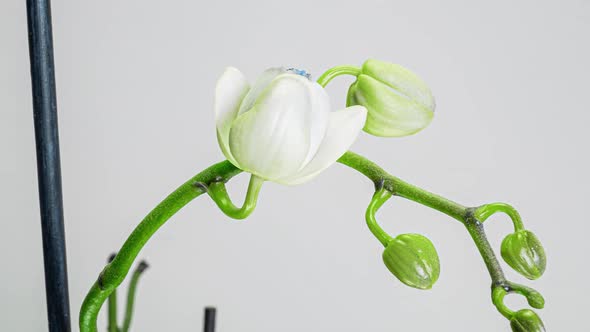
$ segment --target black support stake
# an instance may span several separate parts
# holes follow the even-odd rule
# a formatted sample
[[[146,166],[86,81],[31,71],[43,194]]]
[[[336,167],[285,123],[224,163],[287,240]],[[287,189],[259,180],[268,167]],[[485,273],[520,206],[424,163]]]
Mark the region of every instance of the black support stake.
[[[204,326],[203,331],[206,332],[215,332],[216,312],[216,308],[212,307],[206,307],[205,309],[204,322]]]
[[[31,72],[38,178],[44,261],[48,320],[49,332],[71,332],[70,319],[65,239],[63,217],[62,192],[55,84],[50,0],[27,0],[28,35]]]

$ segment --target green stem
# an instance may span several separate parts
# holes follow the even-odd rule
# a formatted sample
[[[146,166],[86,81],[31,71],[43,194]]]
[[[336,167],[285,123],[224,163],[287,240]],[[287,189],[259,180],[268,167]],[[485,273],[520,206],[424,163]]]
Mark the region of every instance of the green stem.
[[[500,286],[497,286],[493,288],[492,293],[492,301],[494,305],[495,305],[497,309],[503,316],[509,320],[513,317],[514,313],[514,311],[510,310],[504,303],[504,299],[507,294],[507,291]]]
[[[119,332],[118,326],[117,311],[117,290],[115,289],[111,294],[108,299],[108,324],[107,328],[109,332]],[[109,256],[108,263],[112,262],[116,255],[116,253],[114,253]]]
[[[525,229],[520,215],[516,209],[510,205],[505,203],[489,203],[479,207],[474,211],[474,215],[479,221],[483,222],[489,218],[492,215],[498,212],[504,213],[508,215],[512,220],[515,232]]]
[[[361,156],[353,152],[348,151],[337,161],[358,171],[368,177],[375,184],[376,190],[383,188],[389,191],[394,195],[406,198],[444,213],[457,220],[463,222],[467,214],[467,208],[457,203],[405,182],[389,174],[376,164]]]
[[[545,301],[542,295],[537,291],[529,287],[508,281],[507,281],[504,286],[510,293],[516,293],[521,295],[525,297],[530,306],[537,309],[541,309],[544,307]]]
[[[375,215],[377,211],[392,195],[388,190],[382,188],[374,193],[373,197],[366,211],[365,217],[368,226],[370,230],[377,239],[386,247],[393,238],[383,230],[378,224],[376,220]]]
[[[357,76],[361,73],[361,68],[351,65],[340,65],[329,69],[325,72],[317,79],[317,83],[324,87],[334,78],[341,75],[348,75]]]
[[[201,184],[210,184],[214,182],[225,182],[242,171],[228,161],[224,161],[210,167],[198,174],[182,185],[166,198],[148,214],[134,230],[125,242],[113,261],[105,267],[94,284],[89,291],[81,307],[79,322],[81,332],[97,332],[97,318],[101,307],[109,296],[124,279],[138,254],[145,244],[158,229],[173,215],[192,200],[205,192]]]
[[[209,195],[221,210],[230,217],[236,219],[244,219],[252,213],[256,206],[259,193],[264,181],[263,179],[252,174],[250,180],[243,206],[240,208],[236,207],[231,200],[227,192],[225,184],[222,182],[214,182],[206,186],[208,189],[207,191]]]
[[[138,282],[140,277],[147,268],[148,268],[148,264],[144,261],[142,261],[135,270],[133,274],[129,285],[127,297],[126,309],[125,313],[123,326],[120,332],[128,332],[130,327],[133,315],[134,309],[135,295]]]
[[[497,211],[508,213],[515,223],[515,228],[522,227],[518,213],[511,206],[501,203],[495,203],[486,205],[477,209],[465,207],[452,201],[407,183],[389,174],[372,162],[361,156],[350,151],[345,153],[338,161],[360,172],[372,180],[376,188],[376,192],[367,210],[367,221],[372,232],[382,243],[386,242],[382,233],[383,232],[374,219],[374,212],[388,199],[391,194],[406,198],[437,210],[463,223],[472,238],[482,257],[492,280],[492,301],[502,315],[509,319],[515,313],[504,305],[503,301],[506,294],[511,293],[517,293],[526,297],[529,304],[534,308],[541,309],[544,305],[544,300],[541,294],[533,289],[506,280],[503,271],[485,234],[482,221]]]
[[[350,151],[345,154],[337,161],[356,170],[363,174],[373,181],[377,191],[385,189],[394,195],[406,198],[439,211],[463,223],[466,227],[474,241],[482,257],[490,275],[493,284],[503,283],[505,280],[504,274],[486,237],[483,228],[479,222],[475,223],[470,209],[462,205],[405,182],[391,175],[375,164],[367,159]]]
[[[111,332],[118,332],[117,313],[117,290],[115,289],[111,294],[108,299],[108,331]]]
[[[170,217],[195,198],[209,190],[218,204],[220,200],[224,200],[225,187],[220,185],[241,172],[228,161],[224,161],[208,168],[185,183],[166,198],[142,220],[125,242],[114,260],[105,267],[87,295],[82,305],[80,315],[80,332],[97,332],[96,320],[100,309],[108,297],[124,279],[137,255],[149,239]],[[347,152],[337,161],[360,172],[373,181],[377,191],[384,189],[393,195],[403,197],[437,210],[465,224],[480,251],[494,284],[501,283],[504,279],[502,271],[485,237],[481,223],[473,223],[469,221],[474,220],[472,210],[452,201],[405,182],[389,174],[372,162],[361,156],[352,152]],[[258,179],[252,178],[244,207],[235,210],[231,213],[239,217],[250,210],[255,204],[260,184]],[[226,210],[229,205],[227,201],[221,204]],[[329,75],[323,79],[329,82]],[[378,196],[375,211],[380,200]]]
[[[507,281],[502,285],[493,286],[492,295],[492,301],[500,313],[509,320],[514,316],[514,312],[507,307],[504,302],[504,298],[507,294],[516,293],[526,297],[528,304],[532,307],[538,309],[543,309],[545,301],[543,297],[540,293],[533,289],[522,285]]]

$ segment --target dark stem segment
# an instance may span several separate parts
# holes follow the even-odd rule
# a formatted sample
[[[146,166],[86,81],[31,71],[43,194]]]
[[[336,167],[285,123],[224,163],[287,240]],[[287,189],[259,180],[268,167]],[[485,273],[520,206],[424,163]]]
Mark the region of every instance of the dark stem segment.
[[[215,332],[216,316],[216,308],[212,307],[206,307],[204,313],[204,318],[203,331],[206,332]]]
[[[48,323],[50,332],[67,332],[71,331],[66,257],[65,234],[63,220],[63,208],[57,114],[56,90],[55,85],[51,11],[49,0],[27,0],[27,19],[32,90],[39,193],[42,232]]]
[[[470,209],[468,215],[464,224],[477,247],[489,272],[492,282],[492,287],[504,285],[506,283],[506,279],[499,263],[485,233],[483,223],[476,219],[473,214],[473,209]]]

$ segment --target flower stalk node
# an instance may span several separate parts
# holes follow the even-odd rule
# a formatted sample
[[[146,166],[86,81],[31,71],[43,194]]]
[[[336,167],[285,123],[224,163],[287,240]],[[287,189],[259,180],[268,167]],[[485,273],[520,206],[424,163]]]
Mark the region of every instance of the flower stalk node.
[[[381,188],[375,192],[367,208],[365,215],[366,222],[368,227],[373,235],[385,246],[386,248],[393,239],[393,238],[382,229],[377,222],[375,215],[376,213],[383,204],[392,197],[392,193],[385,189]]]
[[[525,229],[520,215],[516,209],[510,205],[506,203],[491,203],[483,205],[475,209],[474,214],[476,219],[483,223],[487,219],[494,214],[499,213],[503,213],[509,216],[513,223],[514,228],[515,232]]]

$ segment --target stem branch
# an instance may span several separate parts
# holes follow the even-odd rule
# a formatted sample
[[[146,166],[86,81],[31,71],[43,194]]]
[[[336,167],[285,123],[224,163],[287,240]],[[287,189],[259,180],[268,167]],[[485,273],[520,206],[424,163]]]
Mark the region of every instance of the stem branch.
[[[337,161],[356,170],[368,177],[375,184],[376,190],[383,188],[389,191],[394,195],[406,198],[444,213],[463,223],[467,214],[467,208],[457,203],[405,182],[398,178],[391,175],[374,163],[367,159],[353,152],[348,151]]]
[[[351,65],[341,65],[329,69],[325,72],[317,79],[317,83],[323,87],[324,87],[333,79],[338,76],[343,75],[351,75],[356,77],[361,73],[361,68]]]
[[[119,332],[117,318],[117,290],[115,289],[110,295],[108,298],[108,324],[107,328],[109,332]]]
[[[490,203],[481,206],[477,208],[474,212],[475,218],[483,223],[486,220],[492,215],[498,212],[504,213],[510,217],[513,223],[514,228],[515,232],[525,229],[520,215],[516,209],[510,205],[505,203]]]
[[[384,189],[394,195],[406,198],[439,211],[459,221],[464,224],[474,241],[482,257],[490,275],[493,284],[500,284],[505,282],[505,277],[497,259],[486,237],[482,225],[473,215],[472,209],[466,207],[460,204],[405,182],[389,174],[376,164],[358,154],[348,151],[337,161],[356,170],[363,174],[373,181],[377,192]],[[376,233],[377,238],[383,243],[383,241]]]
[[[125,313],[123,326],[120,332],[128,332],[130,327],[133,315],[134,309],[135,295],[137,287],[138,282],[140,277],[143,273],[149,266],[145,261],[141,261],[138,265],[133,274],[129,285],[127,298],[126,309]]]
[[[367,224],[370,230],[377,239],[385,246],[386,248],[393,238],[388,234],[378,225],[375,215],[377,211],[392,195],[388,190],[383,188],[377,191],[376,191],[368,207],[367,208],[365,216]]]
[[[108,332],[119,332],[117,314],[117,290],[115,289],[108,298],[108,327],[107,325]],[[108,259],[108,263],[112,262],[116,255],[116,253],[112,253]]]

